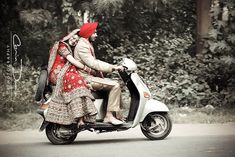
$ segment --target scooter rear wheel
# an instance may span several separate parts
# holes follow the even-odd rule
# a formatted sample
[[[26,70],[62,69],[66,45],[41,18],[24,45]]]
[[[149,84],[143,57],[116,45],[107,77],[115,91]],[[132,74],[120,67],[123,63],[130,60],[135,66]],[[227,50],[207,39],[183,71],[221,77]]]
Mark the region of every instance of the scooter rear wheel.
[[[77,133],[75,133],[70,135],[66,134],[68,135],[63,135],[60,130],[61,126],[61,125],[50,123],[46,128],[46,133],[47,137],[51,143],[55,144],[56,145],[69,144],[73,142],[76,138],[77,137]]]
[[[141,130],[144,135],[149,139],[152,140],[161,140],[168,136],[172,129],[172,123],[170,118],[167,113],[159,113],[155,112],[147,115],[144,120],[141,124]]]

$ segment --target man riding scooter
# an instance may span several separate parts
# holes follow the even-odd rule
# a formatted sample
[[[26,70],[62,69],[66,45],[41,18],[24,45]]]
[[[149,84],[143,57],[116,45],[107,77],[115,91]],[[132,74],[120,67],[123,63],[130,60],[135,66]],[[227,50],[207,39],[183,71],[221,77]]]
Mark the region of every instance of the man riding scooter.
[[[40,127],[40,131],[45,130],[47,138],[54,144],[70,144],[75,140],[78,133],[82,131],[88,130],[88,131],[100,133],[116,131],[124,131],[139,125],[143,134],[150,140],[161,140],[168,136],[171,131],[172,125],[171,119],[168,115],[169,109],[165,104],[159,101],[152,99],[150,91],[137,72],[137,66],[134,61],[124,58],[119,67],[96,59],[95,56],[93,47],[90,42],[94,40],[97,36],[95,31],[98,23],[89,23],[82,26],[79,34],[81,38],[75,48],[74,56],[76,61],[79,61],[85,65],[80,73],[86,79],[87,85],[94,90],[100,90],[92,92],[92,94],[95,99],[94,104],[97,110],[96,119],[96,123],[88,123],[84,125],[79,125],[79,127],[75,124],[62,124],[55,122],[47,121],[48,111],[48,106],[44,108],[41,107],[37,112],[43,117],[43,121]],[[130,95],[130,103],[129,112],[124,123],[113,115],[113,112],[118,112],[120,109],[120,97],[121,93],[120,86],[117,82],[103,77],[102,72],[111,72],[118,69],[119,76],[129,91]],[[53,94],[49,97],[45,96],[48,92],[44,89],[47,78],[48,70],[42,70],[39,77],[39,83],[37,92],[35,97],[37,101],[41,100],[41,105],[43,106],[49,104],[53,99]],[[105,89],[108,92],[104,92]],[[107,112],[105,111],[107,106]]]
[[[114,125],[120,125],[124,122],[118,119],[121,119],[120,113],[121,89],[119,83],[113,80],[104,77],[102,72],[110,73],[114,71],[115,70],[123,70],[122,66],[113,65],[96,59],[94,49],[91,43],[91,42],[95,40],[97,36],[96,29],[98,24],[99,23],[96,22],[92,23],[87,23],[82,26],[81,26],[79,34],[80,38],[77,45],[76,46],[74,52],[74,58],[84,64],[85,66],[81,74],[90,85],[93,90],[101,90],[108,91],[109,95],[106,115],[104,119],[104,122],[110,123]],[[97,70],[96,74],[92,74],[85,68],[90,68],[96,70]],[[118,117],[114,117],[113,113],[115,112],[117,116]]]

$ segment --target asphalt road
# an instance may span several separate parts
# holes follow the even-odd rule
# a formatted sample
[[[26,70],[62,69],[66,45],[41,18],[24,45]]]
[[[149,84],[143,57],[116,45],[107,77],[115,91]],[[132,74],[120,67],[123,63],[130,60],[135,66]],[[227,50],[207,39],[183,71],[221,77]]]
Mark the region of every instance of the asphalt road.
[[[231,157],[235,156],[235,123],[231,123],[229,124],[175,124],[171,133],[166,139],[158,141],[149,141],[141,132],[139,126],[138,127],[121,132],[117,132],[97,134],[86,131],[79,134],[78,135],[74,143],[67,145],[52,145],[47,139],[44,132],[39,132],[36,130],[14,131],[0,131],[0,157]]]

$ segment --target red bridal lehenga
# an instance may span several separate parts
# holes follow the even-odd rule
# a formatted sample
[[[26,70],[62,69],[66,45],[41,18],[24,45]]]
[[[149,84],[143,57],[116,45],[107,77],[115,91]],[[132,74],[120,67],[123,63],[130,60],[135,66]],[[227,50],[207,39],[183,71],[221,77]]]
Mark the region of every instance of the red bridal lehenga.
[[[69,125],[73,123],[77,123],[78,118],[86,116],[86,121],[93,123],[95,122],[95,117],[97,112],[93,102],[95,98],[91,94],[84,79],[80,74],[76,67],[66,60],[66,56],[72,52],[69,46],[65,42],[61,41],[55,44],[51,50],[48,65],[49,81],[55,85],[52,95],[52,99],[51,99],[46,117],[46,121],[65,125]]]

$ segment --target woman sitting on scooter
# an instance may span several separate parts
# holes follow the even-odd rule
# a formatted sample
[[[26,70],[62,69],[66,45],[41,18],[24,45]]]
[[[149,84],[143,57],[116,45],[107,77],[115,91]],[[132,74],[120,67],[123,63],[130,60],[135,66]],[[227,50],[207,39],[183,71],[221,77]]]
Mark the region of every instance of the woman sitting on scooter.
[[[77,43],[79,38],[78,33],[80,29],[76,29],[69,34],[60,41],[55,43],[50,52],[48,67],[49,80],[52,85],[55,85],[52,95],[52,99],[51,99],[46,117],[46,121],[64,125],[69,125],[73,123],[77,123],[78,127],[86,122],[95,123],[95,117],[97,112],[93,102],[94,98],[91,94],[87,84],[81,75],[78,69],[83,69],[85,66],[73,58],[73,50]]]

